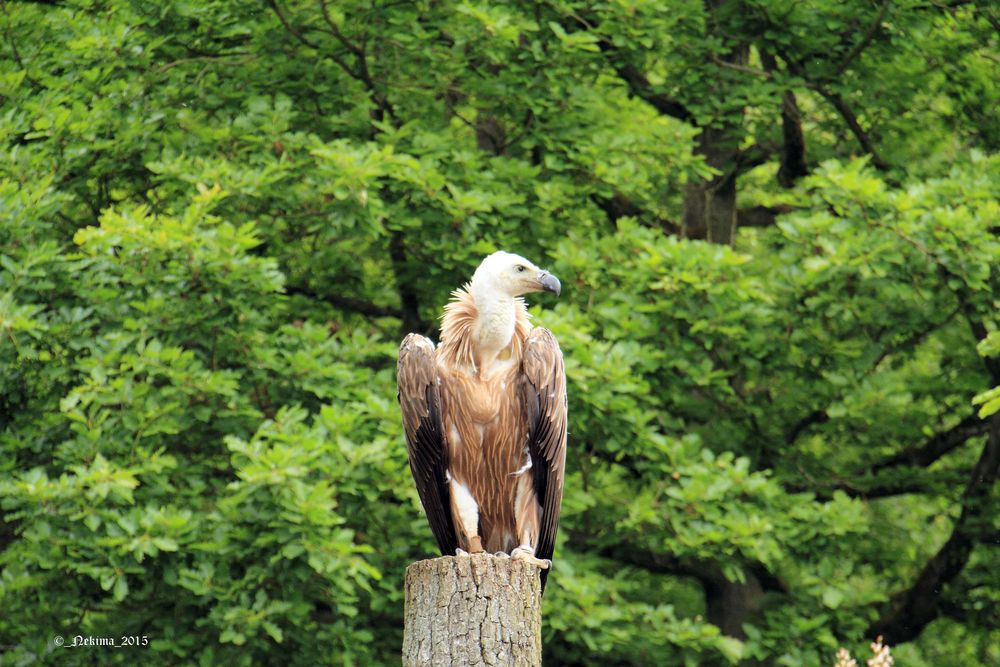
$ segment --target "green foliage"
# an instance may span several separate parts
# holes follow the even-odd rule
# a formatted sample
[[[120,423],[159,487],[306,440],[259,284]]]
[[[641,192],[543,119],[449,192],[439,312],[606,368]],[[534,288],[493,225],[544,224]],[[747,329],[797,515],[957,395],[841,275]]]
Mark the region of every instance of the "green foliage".
[[[494,248],[518,251],[561,276],[564,295],[532,307],[538,323],[555,331],[566,357],[571,412],[568,475],[560,539],[543,609],[547,664],[830,665],[838,646],[864,647],[871,628],[953,535],[969,546],[955,576],[941,583],[934,619],[918,640],[892,649],[900,665],[991,665],[997,657],[996,472],[979,467],[986,488],[970,487],[970,473],[991,445],[984,424],[1000,412],[1000,273],[996,12],[985,2],[934,10],[920,3],[813,2],[391,3],[72,1],[0,4],[0,511],[0,664],[396,664],[401,640],[403,571],[410,562],[436,553],[408,471],[395,396],[394,357],[402,332],[431,332],[447,297]],[[704,148],[713,130],[740,147],[739,202],[785,211],[769,225],[741,229],[731,247],[680,237],[689,183],[725,175]],[[811,173],[788,189],[777,184],[785,91],[797,97]],[[132,649],[57,648],[53,638],[147,636],[150,644]],[[863,147],[831,99],[850,107],[876,153]]]
[[[1000,385],[977,395],[973,398],[973,404],[981,406],[978,413],[979,417],[985,418],[994,414],[1000,411]],[[977,348],[982,355],[986,357],[991,357],[1000,355],[1000,332],[996,331],[991,331],[985,339],[981,340]]]

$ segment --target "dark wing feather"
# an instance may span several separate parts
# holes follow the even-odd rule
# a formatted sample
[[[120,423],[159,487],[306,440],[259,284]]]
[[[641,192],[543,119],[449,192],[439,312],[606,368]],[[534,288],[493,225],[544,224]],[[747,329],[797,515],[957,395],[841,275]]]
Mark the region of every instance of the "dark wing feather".
[[[442,554],[453,556],[458,545],[450,509],[450,496],[447,477],[448,453],[441,424],[439,379],[433,343],[423,336],[409,334],[401,344],[397,369],[398,395],[406,438],[410,467],[425,513]]]
[[[528,422],[528,450],[531,457],[535,494],[542,507],[538,541],[535,551],[538,558],[551,559],[554,549],[562,500],[567,440],[567,406],[566,383],[563,357],[555,337],[548,329],[537,328],[532,330],[527,339],[522,364],[521,394]],[[548,571],[541,570],[543,589]]]

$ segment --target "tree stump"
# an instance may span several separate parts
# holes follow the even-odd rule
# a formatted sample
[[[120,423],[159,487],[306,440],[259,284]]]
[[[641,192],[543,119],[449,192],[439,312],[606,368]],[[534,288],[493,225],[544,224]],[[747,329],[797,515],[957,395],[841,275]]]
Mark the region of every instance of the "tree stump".
[[[537,568],[522,562],[486,554],[439,558],[415,562],[407,568],[405,579],[405,620],[402,663],[404,667],[449,666],[536,666],[541,664],[540,580]]]

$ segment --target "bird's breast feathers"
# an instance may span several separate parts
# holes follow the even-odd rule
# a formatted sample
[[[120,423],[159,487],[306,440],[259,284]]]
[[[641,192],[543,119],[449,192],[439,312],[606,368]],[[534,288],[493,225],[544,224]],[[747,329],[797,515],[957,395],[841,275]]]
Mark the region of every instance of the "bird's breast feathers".
[[[458,419],[485,425],[493,422],[502,417],[513,418],[512,411],[517,411],[520,405],[516,391],[516,379],[519,370],[514,360],[509,357],[496,363],[503,364],[505,368],[489,375],[468,373],[465,369],[441,373],[444,397],[453,415]]]

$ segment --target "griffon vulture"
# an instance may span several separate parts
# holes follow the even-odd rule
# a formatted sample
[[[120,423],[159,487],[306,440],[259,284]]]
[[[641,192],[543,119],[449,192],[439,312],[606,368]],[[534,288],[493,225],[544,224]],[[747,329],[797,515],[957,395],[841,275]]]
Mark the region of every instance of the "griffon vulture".
[[[398,363],[398,390],[411,470],[428,522],[444,556],[486,551],[526,561],[540,567],[543,587],[554,547],[562,499],[567,437],[567,403],[564,364],[556,338],[545,328],[532,328],[522,294],[545,291],[560,294],[560,280],[522,257],[498,251],[483,260],[469,283],[454,292],[443,313],[440,345],[436,348],[428,338],[410,333],[401,344]]]

